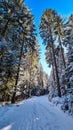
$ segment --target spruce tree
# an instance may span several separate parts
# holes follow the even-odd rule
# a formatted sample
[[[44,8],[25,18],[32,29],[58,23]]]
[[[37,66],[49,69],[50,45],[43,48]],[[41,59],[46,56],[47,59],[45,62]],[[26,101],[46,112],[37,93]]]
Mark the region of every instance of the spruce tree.
[[[55,69],[56,78],[57,82],[58,96],[61,97],[60,85],[59,80],[58,71],[56,59],[55,54],[54,42],[55,40],[54,30],[55,26],[54,25],[57,15],[56,11],[55,11],[51,9],[47,9],[43,14],[41,18],[40,29],[40,34],[43,39],[43,43],[44,43],[46,47],[47,45],[51,47],[52,51],[53,58]]]

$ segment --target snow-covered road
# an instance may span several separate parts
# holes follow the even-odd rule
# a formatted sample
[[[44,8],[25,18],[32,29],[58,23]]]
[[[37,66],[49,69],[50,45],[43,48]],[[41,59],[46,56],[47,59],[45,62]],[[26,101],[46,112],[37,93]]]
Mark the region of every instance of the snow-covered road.
[[[31,99],[26,100],[22,102],[18,105],[16,105],[0,107],[0,130],[73,130],[73,118],[70,117],[65,114],[60,110],[56,107],[51,104],[48,100],[48,97],[46,96],[42,96],[40,97],[34,97]]]

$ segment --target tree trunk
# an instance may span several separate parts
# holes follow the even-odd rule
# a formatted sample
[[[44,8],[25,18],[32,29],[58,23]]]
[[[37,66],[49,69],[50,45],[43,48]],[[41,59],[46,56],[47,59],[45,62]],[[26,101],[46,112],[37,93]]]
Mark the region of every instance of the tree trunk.
[[[60,86],[58,73],[56,60],[54,49],[53,41],[51,37],[51,43],[53,55],[54,62],[55,68],[56,77],[57,83],[58,95],[60,97],[61,97],[61,93]]]
[[[51,49],[50,53],[52,60],[52,70],[53,72],[52,73],[54,86],[55,86],[56,77],[55,76],[55,71],[54,67],[53,60],[52,48],[49,49]]]
[[[1,33],[1,34],[4,38],[7,28],[8,28],[9,21],[10,23],[10,18],[9,18],[4,28]],[[14,10],[14,7],[13,7],[9,15],[9,17],[11,17]]]
[[[1,34],[3,36],[5,36],[6,31],[8,27],[8,25],[10,21],[9,18]]]
[[[2,101],[5,102],[6,102],[6,93],[4,92],[2,96]]]
[[[1,38],[5,36],[6,31],[8,27],[8,25],[10,21],[10,19],[8,19],[7,23],[6,23],[4,28],[1,33]],[[3,62],[3,58],[4,48],[1,48],[1,56],[2,54],[1,60],[1,64]],[[13,11],[15,10],[13,9],[12,8],[10,15],[9,13],[9,18],[11,16]],[[1,39],[0,38],[0,40],[1,40]]]
[[[20,69],[21,61],[23,50],[24,41],[23,40],[20,52],[19,62],[17,72],[15,84],[15,88],[13,94],[11,101],[11,103],[15,103],[15,99],[17,87],[19,77],[19,73]]]
[[[32,56],[32,50],[30,50],[29,55],[30,53],[29,60],[29,69],[28,67],[29,75],[29,97],[31,97],[31,93],[32,83],[32,58],[33,54]]]
[[[61,51],[62,58],[63,62],[64,68],[66,68],[66,66],[64,54],[61,42],[60,37],[60,35],[58,41],[59,39],[59,43]]]
[[[8,26],[9,20],[8,20],[1,34],[2,37],[0,38],[4,37]],[[3,56],[4,52],[4,48],[2,46],[1,49],[1,56],[0,63],[1,61],[0,66],[3,61],[4,54]],[[0,40],[1,42],[1,38]]]
[[[54,84],[55,85],[56,78],[55,77],[54,65],[52,65],[53,74],[53,78]]]

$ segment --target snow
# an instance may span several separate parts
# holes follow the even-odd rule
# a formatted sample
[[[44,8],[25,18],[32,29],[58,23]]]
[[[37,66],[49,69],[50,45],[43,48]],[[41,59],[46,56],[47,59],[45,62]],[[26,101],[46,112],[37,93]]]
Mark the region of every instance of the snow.
[[[51,102],[59,108],[61,108],[62,104],[63,106],[64,98],[57,97],[53,97],[55,98],[52,98]]]
[[[23,101],[18,104],[12,105],[7,105],[0,107],[0,130],[73,130],[73,118],[70,117],[64,113],[58,108],[48,101],[48,96],[42,96],[40,97],[34,97],[30,99],[26,100]]]

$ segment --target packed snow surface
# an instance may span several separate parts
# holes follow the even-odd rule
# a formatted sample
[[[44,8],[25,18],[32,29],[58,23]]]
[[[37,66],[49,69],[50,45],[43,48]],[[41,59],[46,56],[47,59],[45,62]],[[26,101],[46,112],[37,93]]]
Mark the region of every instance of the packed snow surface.
[[[22,101],[22,102],[16,105],[7,105],[0,107],[0,130],[73,130],[73,118],[72,118],[65,114],[58,108],[56,107],[48,101],[48,96],[42,96],[40,97],[34,97],[30,99]]]

